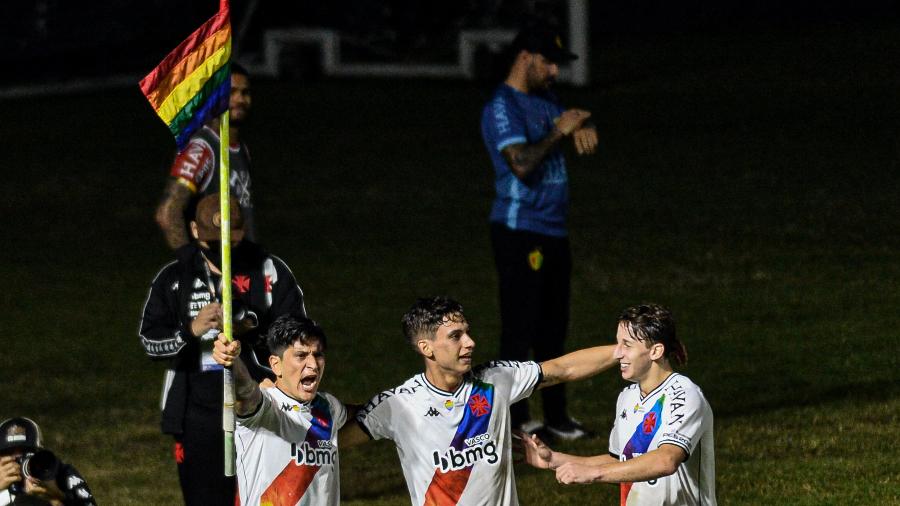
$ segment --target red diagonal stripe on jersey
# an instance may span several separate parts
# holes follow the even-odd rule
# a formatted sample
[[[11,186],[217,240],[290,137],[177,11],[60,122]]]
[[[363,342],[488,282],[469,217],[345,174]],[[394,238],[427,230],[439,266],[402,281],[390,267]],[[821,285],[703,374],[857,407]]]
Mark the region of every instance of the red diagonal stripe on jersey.
[[[453,506],[457,504],[467,484],[472,468],[471,466],[467,468],[458,470],[453,470],[443,473],[437,470],[426,492],[424,506]]]
[[[263,493],[260,498],[260,506],[295,506],[304,494],[319,469],[319,466],[298,465],[293,461],[288,464]]]
[[[629,482],[620,482],[620,506],[626,506],[629,493],[632,487],[633,483]]]

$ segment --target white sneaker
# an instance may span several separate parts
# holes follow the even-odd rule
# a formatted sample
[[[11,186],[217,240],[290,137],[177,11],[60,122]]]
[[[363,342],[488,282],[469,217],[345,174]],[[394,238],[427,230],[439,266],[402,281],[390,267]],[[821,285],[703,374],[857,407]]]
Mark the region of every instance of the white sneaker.
[[[529,420],[519,425],[519,430],[520,430],[528,434],[532,434],[542,429],[544,426],[542,422],[537,420]]]
[[[554,425],[549,425],[545,426],[546,431],[558,439],[570,441],[588,437],[593,437],[594,434],[586,428],[579,422],[572,418],[568,418],[561,423]]]

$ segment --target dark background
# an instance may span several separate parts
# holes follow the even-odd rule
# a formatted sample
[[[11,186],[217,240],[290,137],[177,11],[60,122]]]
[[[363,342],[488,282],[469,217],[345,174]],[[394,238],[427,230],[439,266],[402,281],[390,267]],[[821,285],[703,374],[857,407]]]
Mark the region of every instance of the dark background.
[[[612,341],[616,315],[626,305],[652,300],[672,307],[691,359],[684,372],[702,387],[715,412],[719,498],[721,504],[896,504],[900,499],[900,395],[900,363],[894,349],[900,324],[900,207],[897,202],[900,161],[900,26],[890,4],[652,3],[592,3],[592,85],[558,90],[565,104],[590,109],[601,137],[597,155],[584,158],[567,151],[572,197],[573,299],[568,350]],[[169,438],[160,435],[158,406],[163,366],[146,359],[137,339],[137,324],[152,276],[172,257],[152,219],[175,148],[172,138],[133,84],[126,87],[2,101],[2,234],[0,253],[0,419],[21,414],[38,420],[50,447],[85,473],[101,504],[176,504],[179,496]],[[312,79],[255,79],[253,117],[244,135],[252,153],[261,242],[290,265],[306,294],[308,310],[329,332],[328,369],[323,388],[348,402],[359,402],[422,369],[420,359],[402,342],[398,318],[417,296],[443,292],[462,300],[472,327],[478,362],[495,357],[499,330],[495,277],[486,222],[493,191],[491,170],[477,125],[491,86],[463,81]],[[1,17],[16,28],[0,34],[22,44],[4,52],[4,81],[54,83],[77,77],[145,73],[215,9],[215,2],[189,3],[92,4],[74,8],[61,1],[43,3],[56,10],[43,44],[34,43],[32,3],[18,16]],[[388,443],[341,452],[344,503],[390,505],[407,503],[395,452]],[[571,386],[572,411],[601,436],[562,449],[582,454],[604,452],[620,377],[609,372]],[[617,504],[613,487],[559,487],[550,473],[516,469],[522,504]],[[404,60],[417,38],[395,10],[376,25],[351,25],[360,57]],[[316,3],[264,2],[257,17],[275,22],[279,12],[316,12]],[[531,2],[535,12],[559,6]]]
[[[4,3],[0,24],[0,60],[8,71],[0,73],[0,85],[58,82],[77,78],[146,73],[172,48],[215,12],[219,3],[213,0],[174,0],[70,2],[63,0],[22,0]],[[255,2],[237,0],[232,3],[232,23],[236,33],[246,22],[246,31],[235,39],[238,59],[249,58],[259,49],[262,34],[266,28],[294,26],[320,26],[341,29],[344,58],[368,61],[440,61],[454,54],[456,32],[461,28],[516,27],[535,18],[566,26],[565,2],[532,0],[419,2],[404,0],[342,0],[333,2],[274,0]],[[832,0],[788,2],[769,0],[752,2],[639,0],[632,2],[593,1],[590,7],[592,42],[601,52],[604,45],[627,36],[643,38],[675,33],[728,33],[764,29],[800,29],[814,25],[863,23],[873,21],[888,23],[899,20],[896,2],[883,0],[843,1]],[[252,5],[253,15],[246,19]]]

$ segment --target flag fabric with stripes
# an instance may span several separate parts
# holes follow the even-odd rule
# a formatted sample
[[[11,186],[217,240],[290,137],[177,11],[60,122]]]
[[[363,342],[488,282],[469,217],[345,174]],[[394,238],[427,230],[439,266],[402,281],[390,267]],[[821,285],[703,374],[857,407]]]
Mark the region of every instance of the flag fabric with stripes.
[[[179,150],[184,148],[192,134],[206,122],[227,110],[229,104],[230,84],[231,28],[228,0],[221,0],[219,11],[166,56],[159,65],[140,81],[141,90],[153,108],[174,136]]]

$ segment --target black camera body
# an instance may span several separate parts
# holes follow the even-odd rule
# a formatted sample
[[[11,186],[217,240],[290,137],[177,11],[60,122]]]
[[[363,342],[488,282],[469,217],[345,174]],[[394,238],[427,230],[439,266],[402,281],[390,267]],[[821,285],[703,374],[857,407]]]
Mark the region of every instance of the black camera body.
[[[48,481],[55,480],[59,472],[61,463],[57,457],[51,451],[44,449],[40,449],[28,455],[23,459],[22,466],[22,473],[27,478],[33,478],[39,481]]]
[[[25,478],[33,478],[36,480],[44,482],[51,481],[56,479],[60,469],[61,463],[57,457],[51,451],[44,449],[27,452],[16,458],[16,462],[21,466],[22,473]],[[24,493],[24,482],[19,481],[10,486],[10,490],[14,495]]]
[[[259,319],[256,313],[238,300],[232,302],[232,319],[234,324],[246,326],[247,331],[257,328],[259,324]]]

